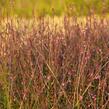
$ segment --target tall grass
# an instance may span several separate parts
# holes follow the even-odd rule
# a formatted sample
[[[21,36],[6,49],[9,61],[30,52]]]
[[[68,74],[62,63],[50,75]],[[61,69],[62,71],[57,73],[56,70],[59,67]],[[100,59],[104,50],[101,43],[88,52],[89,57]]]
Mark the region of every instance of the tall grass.
[[[23,19],[17,19],[11,20],[7,18],[0,22],[0,109],[109,109],[109,20],[102,18],[96,19],[98,18],[94,16],[86,17],[84,22],[80,21],[75,17],[70,18],[66,16],[59,22],[63,25],[56,24],[54,18],[49,20],[45,18],[35,19],[30,22]]]

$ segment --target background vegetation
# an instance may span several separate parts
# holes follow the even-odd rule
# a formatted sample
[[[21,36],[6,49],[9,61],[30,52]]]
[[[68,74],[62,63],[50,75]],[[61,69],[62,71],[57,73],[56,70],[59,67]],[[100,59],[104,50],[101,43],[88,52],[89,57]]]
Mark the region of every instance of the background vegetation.
[[[60,15],[64,14],[62,13],[68,13],[69,15],[68,10],[70,10],[70,15],[74,14],[79,15],[85,15],[89,14],[89,10],[94,10],[94,12],[98,14],[103,13],[108,13],[109,7],[109,0],[0,0],[0,6],[2,15],[3,14],[7,14],[7,13],[12,15],[12,14],[16,15],[15,14],[19,16],[31,16],[33,15],[33,11],[34,11],[35,15],[48,15],[46,14],[50,15],[54,14],[59,16]]]

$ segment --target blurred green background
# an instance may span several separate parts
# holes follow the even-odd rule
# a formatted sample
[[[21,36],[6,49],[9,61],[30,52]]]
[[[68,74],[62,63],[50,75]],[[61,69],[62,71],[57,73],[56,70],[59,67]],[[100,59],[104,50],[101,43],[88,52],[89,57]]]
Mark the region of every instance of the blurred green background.
[[[34,12],[34,15],[48,15],[52,16],[55,15],[59,16],[65,14],[63,13],[67,13],[69,15],[76,15],[80,16],[81,15],[85,15],[90,14],[88,13],[94,10],[94,13],[99,14],[104,13],[108,13],[109,11],[109,0],[0,0],[0,14],[3,15],[8,15],[6,14],[10,15],[25,16],[31,17],[33,14]]]

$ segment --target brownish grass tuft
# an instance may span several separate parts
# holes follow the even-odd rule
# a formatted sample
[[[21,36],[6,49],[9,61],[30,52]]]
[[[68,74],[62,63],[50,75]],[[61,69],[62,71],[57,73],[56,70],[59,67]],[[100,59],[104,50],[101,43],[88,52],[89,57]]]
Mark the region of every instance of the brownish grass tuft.
[[[86,17],[85,22],[78,22],[78,19],[73,17],[73,18],[64,17],[61,21],[61,26],[55,23],[53,19],[48,20],[44,18],[36,19],[30,22],[26,22],[22,19],[8,20],[5,22],[1,21],[0,32],[0,109],[109,109],[109,21],[105,19],[97,18],[93,16],[91,17]]]

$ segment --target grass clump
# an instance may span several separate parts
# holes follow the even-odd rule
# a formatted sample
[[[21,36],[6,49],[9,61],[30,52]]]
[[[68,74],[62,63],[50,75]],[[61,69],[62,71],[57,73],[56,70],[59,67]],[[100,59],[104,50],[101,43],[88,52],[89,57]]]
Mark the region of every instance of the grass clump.
[[[42,17],[39,19],[35,19],[35,18],[31,21],[17,18],[13,20],[11,19],[3,19],[0,23],[0,73],[0,108],[3,109],[108,109],[109,107],[109,53],[109,23],[108,19],[104,18],[98,18],[94,16],[90,16],[86,17],[84,22],[78,22],[78,18],[74,17],[70,17],[64,16],[60,21],[61,25],[57,24],[54,19],[56,18],[49,19]]]

